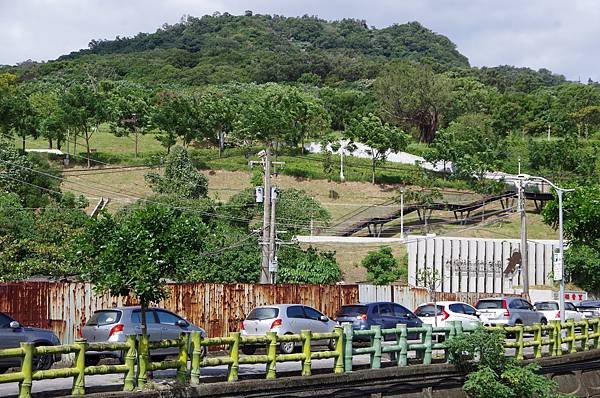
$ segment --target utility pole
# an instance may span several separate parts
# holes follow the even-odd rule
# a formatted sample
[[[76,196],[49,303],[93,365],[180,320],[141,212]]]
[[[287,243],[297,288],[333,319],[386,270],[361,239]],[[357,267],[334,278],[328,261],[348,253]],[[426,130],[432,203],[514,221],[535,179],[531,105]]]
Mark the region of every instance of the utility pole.
[[[522,292],[526,297],[529,297],[529,282],[528,259],[527,234],[527,227],[526,210],[524,188],[524,183],[525,179],[519,176],[518,199],[519,204],[518,209],[520,213],[520,235],[521,241],[520,245],[521,259],[521,267],[522,283],[523,287]]]
[[[271,224],[270,221],[271,211],[271,162],[270,158],[271,154],[271,142],[267,146],[263,160],[264,173],[263,184],[264,195],[263,208],[263,222],[262,239],[261,243],[262,247],[262,261],[260,283],[265,284],[270,283],[269,263],[270,257],[270,244],[269,244]]]
[[[343,163],[344,157],[344,147],[342,146],[340,153],[340,182],[344,182],[345,181],[344,170],[344,161]]]
[[[284,162],[271,162],[271,155],[272,143],[269,143],[266,149],[259,154],[263,159],[259,162],[250,160],[249,165],[260,163],[263,167],[264,172],[263,183],[263,196],[261,200],[263,204],[263,221],[262,238],[260,242],[262,254],[260,284],[274,283],[274,277],[272,277],[272,270],[276,265],[277,259],[275,253],[276,249],[275,242],[276,237],[275,214],[275,205],[276,195],[271,184],[271,168],[272,164],[279,164],[283,166]]]
[[[270,208],[271,210],[270,216],[269,241],[268,249],[269,251],[268,266],[269,276],[269,282],[273,284],[276,280],[277,267],[276,244],[276,208],[277,194],[276,187],[271,187],[271,196],[270,194],[271,204]]]

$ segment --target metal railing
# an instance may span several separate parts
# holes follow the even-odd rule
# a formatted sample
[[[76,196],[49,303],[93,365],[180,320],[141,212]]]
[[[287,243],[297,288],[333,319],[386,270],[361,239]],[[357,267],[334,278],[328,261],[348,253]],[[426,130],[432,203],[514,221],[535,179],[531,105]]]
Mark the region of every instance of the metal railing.
[[[19,382],[19,398],[30,398],[33,381],[58,378],[73,378],[71,395],[85,395],[85,376],[111,374],[124,374],[123,390],[132,391],[146,387],[149,371],[172,369],[176,371],[177,381],[183,384],[199,385],[201,377],[201,369],[227,365],[227,380],[231,382],[238,380],[240,365],[265,364],[265,379],[275,379],[277,375],[277,364],[284,362],[301,362],[301,376],[311,376],[313,360],[334,358],[333,372],[337,374],[353,371],[353,356],[366,354],[370,356],[369,366],[373,369],[381,368],[381,355],[389,353],[397,366],[408,366],[409,353],[414,353],[417,362],[426,365],[432,364],[434,351],[441,351],[443,361],[448,362],[449,358],[446,341],[462,334],[474,331],[476,327],[465,329],[460,321],[452,321],[441,327],[424,326],[411,328],[399,323],[393,329],[374,326],[366,330],[353,330],[351,323],[336,327],[332,333],[314,333],[305,329],[300,334],[280,335],[271,331],[262,336],[241,336],[239,332],[230,333],[227,337],[202,338],[200,332],[182,333],[179,339],[149,341],[147,336],[128,336],[125,343],[89,343],[85,340],[77,340],[74,344],[53,346],[35,346],[31,343],[21,343],[21,347],[0,350],[0,358],[21,358],[20,371],[0,375],[0,383]],[[600,318],[576,322],[551,321],[549,325],[488,327],[487,330],[500,330],[515,337],[505,340],[505,348],[515,350],[514,355],[518,359],[523,359],[525,349],[531,346],[535,359],[544,355],[555,356],[590,349],[600,349]],[[34,370],[35,356],[75,354],[73,367],[45,370]],[[87,366],[85,358],[88,351],[124,351],[124,364]],[[150,358],[152,350],[177,348],[178,354],[176,358],[155,362]],[[239,355],[244,346],[265,346],[265,355]],[[282,343],[293,343],[302,347],[299,353],[278,353],[278,346]],[[215,346],[227,347],[227,354],[214,357],[203,356],[207,348]],[[322,351],[313,350],[314,341],[330,341],[335,348]],[[354,343],[365,339],[366,345],[358,346]],[[390,338],[391,342],[384,344],[386,336]]]

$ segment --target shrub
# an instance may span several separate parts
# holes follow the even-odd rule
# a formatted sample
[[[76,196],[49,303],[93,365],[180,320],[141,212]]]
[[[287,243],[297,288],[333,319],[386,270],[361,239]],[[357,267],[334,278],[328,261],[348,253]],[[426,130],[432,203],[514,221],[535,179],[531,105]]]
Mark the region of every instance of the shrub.
[[[393,257],[391,247],[385,246],[376,251],[370,251],[362,261],[362,266],[367,269],[367,278],[369,282],[379,285],[388,284],[397,280],[401,277],[402,272],[399,266],[399,261]]]

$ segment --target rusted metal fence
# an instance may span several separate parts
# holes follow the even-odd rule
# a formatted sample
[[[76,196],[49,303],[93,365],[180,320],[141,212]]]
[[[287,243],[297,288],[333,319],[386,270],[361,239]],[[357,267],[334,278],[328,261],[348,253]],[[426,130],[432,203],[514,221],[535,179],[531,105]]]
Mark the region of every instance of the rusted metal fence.
[[[332,317],[342,305],[359,302],[357,285],[269,285],[247,284],[212,284],[193,283],[189,284],[168,284],[169,298],[158,304],[183,316],[189,321],[206,329],[209,336],[224,336],[229,332],[239,330],[240,323],[255,306],[279,303],[303,303],[319,309]],[[94,311],[98,309],[137,304],[136,299],[129,297],[122,298],[95,294],[90,283],[38,282],[0,283],[0,310],[19,320],[22,324],[52,329],[64,343],[72,343],[80,334],[81,329]]]
[[[188,284],[168,284],[169,298],[158,304],[185,317],[190,321],[206,329],[209,336],[224,336],[231,332],[239,330],[240,323],[255,306],[279,303],[301,303],[312,306],[333,317],[342,305],[359,302],[380,301],[394,301],[413,309],[419,304],[429,300],[429,293],[424,289],[417,289],[404,286],[338,285],[283,285],[186,283]],[[86,321],[95,310],[109,307],[138,304],[132,297],[116,297],[95,294],[90,283],[58,282],[17,282],[0,284],[0,311],[7,313],[26,325],[53,329],[64,344],[74,342]],[[490,295],[470,293],[437,293],[437,300],[462,300],[473,304],[479,298]]]

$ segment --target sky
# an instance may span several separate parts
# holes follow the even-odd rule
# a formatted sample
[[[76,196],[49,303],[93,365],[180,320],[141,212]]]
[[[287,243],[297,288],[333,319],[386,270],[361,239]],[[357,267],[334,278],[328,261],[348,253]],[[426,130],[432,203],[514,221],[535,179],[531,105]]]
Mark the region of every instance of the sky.
[[[328,20],[347,18],[365,19],[368,25],[380,28],[396,23],[417,21],[435,32],[449,37],[469,60],[472,66],[491,66],[504,65],[525,66],[533,69],[546,68],[571,80],[587,82],[588,78],[600,81],[600,0],[371,0],[367,1],[349,0],[77,0],[0,0],[0,64],[14,64],[30,59],[36,61],[50,60],[87,46],[91,39],[114,39],[118,34],[122,37],[134,35],[140,32],[153,32],[165,23],[174,24],[184,15],[200,16],[218,11],[241,15],[246,9],[261,14],[276,14],[288,16],[315,15]]]

